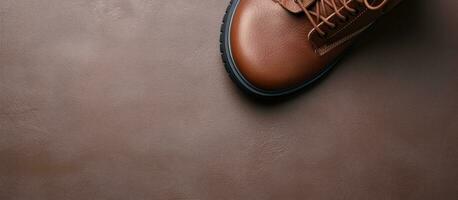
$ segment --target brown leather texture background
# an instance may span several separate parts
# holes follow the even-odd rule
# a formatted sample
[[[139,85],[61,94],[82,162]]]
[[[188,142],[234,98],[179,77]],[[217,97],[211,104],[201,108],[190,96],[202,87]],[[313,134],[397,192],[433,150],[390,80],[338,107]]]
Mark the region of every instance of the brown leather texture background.
[[[458,0],[406,0],[363,36],[355,46],[326,78],[300,95],[279,101],[263,103],[244,96],[228,78],[219,56],[219,26],[228,2],[208,0],[169,1],[149,0],[0,0],[0,200],[31,199],[103,199],[214,200],[372,199],[428,199],[455,200],[458,196]]]

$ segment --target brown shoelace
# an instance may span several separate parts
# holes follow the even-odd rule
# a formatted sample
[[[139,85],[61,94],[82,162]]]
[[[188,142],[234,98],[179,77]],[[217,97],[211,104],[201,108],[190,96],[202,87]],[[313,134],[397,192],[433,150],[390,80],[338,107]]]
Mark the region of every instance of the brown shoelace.
[[[326,9],[326,5],[334,10],[334,13],[341,19],[346,21],[347,17],[341,13],[339,8],[336,3],[336,1],[340,1],[343,6],[342,7],[348,11],[356,14],[357,10],[349,6],[349,2],[352,0],[316,0],[315,11],[310,10],[303,5],[303,0],[294,0],[296,4],[300,6],[305,13],[307,17],[312,24],[316,30],[320,35],[326,35],[326,33],[318,26],[321,21],[326,24],[332,28],[333,28],[337,25],[331,22],[323,15]],[[367,0],[358,0],[359,2],[363,2],[368,9],[373,10],[377,10],[383,7],[389,0],[382,0],[379,4],[374,6]],[[315,20],[313,16],[316,16]]]

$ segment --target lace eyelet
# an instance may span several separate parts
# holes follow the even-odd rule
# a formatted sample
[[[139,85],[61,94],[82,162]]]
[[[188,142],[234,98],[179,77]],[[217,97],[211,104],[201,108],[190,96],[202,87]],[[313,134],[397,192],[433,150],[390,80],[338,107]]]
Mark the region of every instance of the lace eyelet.
[[[327,33],[323,33],[325,34],[319,34],[319,38],[324,39],[326,39]]]
[[[344,18],[339,18],[339,22],[343,23],[347,22],[348,18],[347,16],[342,17]]]
[[[350,11],[350,14],[354,16],[357,16],[355,15],[359,14],[360,10],[359,8],[353,8],[353,11]]]

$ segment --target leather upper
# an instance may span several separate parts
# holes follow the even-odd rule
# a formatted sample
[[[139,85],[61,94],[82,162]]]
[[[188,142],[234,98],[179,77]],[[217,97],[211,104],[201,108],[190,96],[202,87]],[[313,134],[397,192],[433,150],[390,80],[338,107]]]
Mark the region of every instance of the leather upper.
[[[300,6],[293,0],[273,0],[278,3],[286,9],[294,13],[298,13],[302,12],[302,10]],[[317,0],[303,0],[303,2],[302,2],[306,7],[310,5],[316,1]]]
[[[230,33],[232,54],[238,69],[243,76],[254,86],[261,89],[274,91],[297,87],[303,83],[314,78],[335,60],[349,45],[355,36],[382,13],[378,11],[363,11],[361,3],[353,2],[354,6],[361,12],[356,15],[351,15],[347,22],[338,24],[334,32],[329,31],[330,38],[322,37],[317,34],[310,22],[295,6],[294,0],[240,0],[233,18]],[[338,22],[335,17],[330,15],[329,20]],[[322,23],[319,26],[328,31],[326,25]],[[306,0],[305,2],[312,2],[315,0]]]

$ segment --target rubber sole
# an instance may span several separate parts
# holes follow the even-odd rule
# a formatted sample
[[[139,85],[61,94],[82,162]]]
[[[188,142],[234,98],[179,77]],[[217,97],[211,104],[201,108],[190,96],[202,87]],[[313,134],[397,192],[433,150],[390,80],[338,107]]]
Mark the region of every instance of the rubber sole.
[[[304,83],[296,87],[279,90],[274,91],[261,89],[256,87],[249,82],[240,72],[237,67],[234,59],[232,56],[230,40],[230,34],[232,22],[233,17],[238,5],[241,0],[231,0],[226,10],[221,28],[220,41],[220,49],[223,62],[226,70],[233,82],[241,89],[246,93],[253,96],[266,98],[288,96],[298,92],[320,79],[324,75],[334,66],[335,62],[332,64],[326,67],[313,79],[305,81]]]

